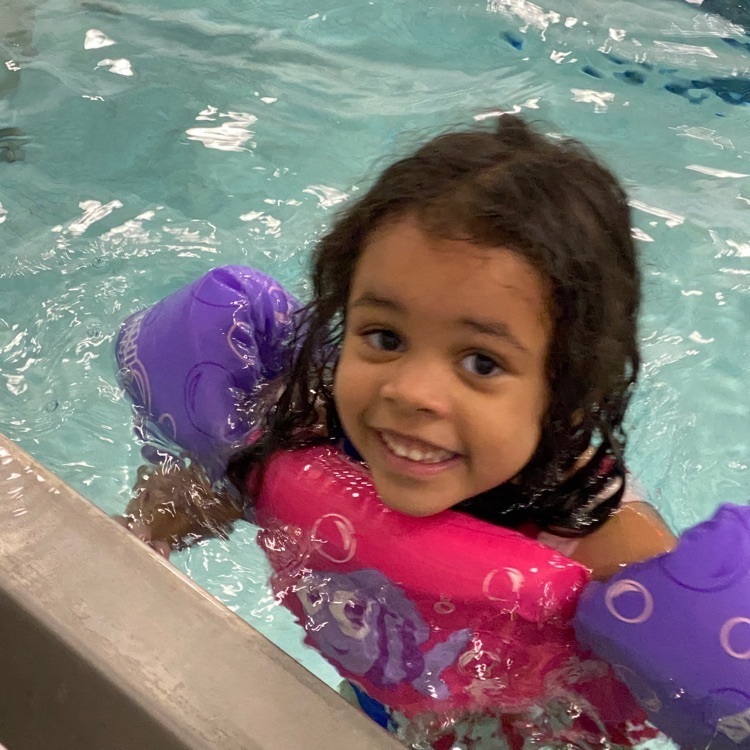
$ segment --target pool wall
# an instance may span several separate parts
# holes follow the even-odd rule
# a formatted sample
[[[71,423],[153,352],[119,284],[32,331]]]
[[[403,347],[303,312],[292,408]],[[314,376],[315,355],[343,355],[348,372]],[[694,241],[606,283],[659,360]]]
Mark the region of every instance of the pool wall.
[[[401,746],[381,729],[251,627],[0,434],[0,744],[11,750],[158,750],[240,750],[300,748],[307,750],[384,750]]]

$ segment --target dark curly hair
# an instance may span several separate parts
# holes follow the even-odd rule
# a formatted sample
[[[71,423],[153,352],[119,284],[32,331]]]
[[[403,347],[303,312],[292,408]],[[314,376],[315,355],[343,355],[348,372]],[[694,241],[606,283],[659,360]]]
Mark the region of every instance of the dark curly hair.
[[[503,115],[493,131],[481,127],[442,134],[421,146],[414,154],[389,165],[367,192],[347,206],[317,245],[313,258],[313,299],[298,318],[298,340],[288,380],[262,440],[235,455],[229,466],[230,478],[240,486],[248,470],[281,449],[339,438],[342,434],[332,396],[332,380],[342,339],[351,280],[365,244],[378,227],[412,214],[430,234],[441,238],[467,240],[480,246],[510,248],[534,266],[549,282],[554,325],[547,358],[547,375],[551,396],[538,446],[530,461],[511,482],[460,503],[456,508],[493,522],[511,526],[531,521],[541,528],[572,536],[588,533],[606,520],[622,498],[625,476],[623,456],[626,440],[622,422],[638,373],[637,317],[640,301],[640,280],[626,194],[614,176],[579,141],[540,134],[517,116]],[[620,489],[603,502],[597,499],[604,483],[600,466],[608,461],[607,481],[615,474],[622,478]],[[573,477],[568,476],[579,454],[593,442],[598,448],[597,458]],[[320,415],[325,413],[327,424],[321,427]]]

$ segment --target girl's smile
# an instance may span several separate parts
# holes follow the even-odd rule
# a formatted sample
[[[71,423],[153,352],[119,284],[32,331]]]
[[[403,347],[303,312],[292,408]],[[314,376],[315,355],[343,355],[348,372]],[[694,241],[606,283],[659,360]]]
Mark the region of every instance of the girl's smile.
[[[372,235],[356,267],[347,309],[345,335],[334,386],[337,407],[345,432],[369,466],[378,491],[386,505],[413,515],[432,515],[513,478],[531,458],[538,443],[547,402],[546,361],[551,324],[546,283],[542,276],[515,252],[504,248],[485,248],[466,241],[439,239],[427,233],[415,218],[409,217],[387,224]]]
[[[408,459],[412,462],[432,464],[441,463],[454,458],[458,458],[459,454],[422,441],[418,439],[401,435],[391,431],[380,430],[378,433],[385,446],[389,451],[397,456]]]
[[[383,462],[396,472],[417,477],[433,476],[449,468],[462,459],[460,454],[445,450],[413,438],[406,438],[390,431],[376,431],[381,443],[380,448]]]

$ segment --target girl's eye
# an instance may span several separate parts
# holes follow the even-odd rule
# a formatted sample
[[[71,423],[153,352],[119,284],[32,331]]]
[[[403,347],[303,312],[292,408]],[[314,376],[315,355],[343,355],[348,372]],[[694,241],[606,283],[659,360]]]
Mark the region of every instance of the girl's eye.
[[[402,346],[402,342],[399,336],[392,331],[383,329],[369,332],[364,337],[368,344],[374,349],[391,352],[399,350]]]
[[[494,360],[488,356],[476,353],[467,356],[462,361],[462,365],[470,374],[482,377],[491,377],[498,374],[502,371],[502,367]]]

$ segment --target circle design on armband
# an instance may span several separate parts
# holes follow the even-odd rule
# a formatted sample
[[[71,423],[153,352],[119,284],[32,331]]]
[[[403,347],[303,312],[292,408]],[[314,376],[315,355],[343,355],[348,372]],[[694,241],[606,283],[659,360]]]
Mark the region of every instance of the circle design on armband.
[[[750,646],[744,651],[739,651],[732,647],[730,641],[733,630],[739,625],[745,625],[750,626],[750,618],[746,617],[733,617],[726,621],[722,627],[720,633],[720,642],[722,647],[727,654],[733,658],[740,660],[745,660],[750,659]],[[750,632],[746,640],[750,643]]]
[[[640,624],[647,621],[653,614],[654,605],[653,596],[645,586],[639,582],[631,579],[625,579],[616,582],[609,587],[605,595],[605,603],[608,610],[616,619],[628,624]],[[629,594],[638,594],[642,600],[641,611],[637,614],[625,614],[618,610],[616,598]]]
[[[258,368],[257,344],[255,344],[253,337],[253,328],[247,323],[243,321],[235,321],[229,329],[226,335],[226,339],[227,345],[231,352],[247,367]],[[244,342],[251,342],[251,346]]]
[[[523,585],[525,579],[523,574],[520,570],[510,567],[506,567],[501,569],[492,569],[485,577],[482,586],[483,592],[487,599],[491,601],[506,602],[511,598],[506,594],[498,596],[492,593],[492,585],[495,578],[500,572],[505,573],[510,583],[510,591],[516,596]]]
[[[232,429],[231,421],[226,418],[218,419],[216,414],[227,414],[235,416],[236,412],[232,393],[236,385],[233,375],[221,364],[214,361],[207,360],[198,362],[192,366],[185,377],[183,389],[183,400],[185,411],[192,427],[204,436],[214,439],[218,436],[226,442],[241,432],[238,425]]]
[[[355,553],[357,544],[354,526],[347,517],[335,513],[330,513],[324,515],[316,520],[312,528],[312,543],[317,552],[323,557],[335,563],[343,564],[351,560]],[[326,546],[332,546],[339,554],[333,553],[326,550]]]
[[[177,425],[174,416],[170,413],[165,412],[160,415],[157,420],[156,423],[163,433],[169,438],[176,441],[177,439]]]
[[[453,613],[456,609],[456,605],[448,599],[441,599],[440,601],[436,602],[433,606],[434,611],[438,614],[445,615]]]
[[[240,281],[234,277],[232,273],[225,268],[218,267],[192,285],[190,289],[190,296],[199,303],[210,308],[228,308],[236,305],[238,296],[244,292]]]

